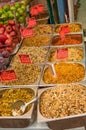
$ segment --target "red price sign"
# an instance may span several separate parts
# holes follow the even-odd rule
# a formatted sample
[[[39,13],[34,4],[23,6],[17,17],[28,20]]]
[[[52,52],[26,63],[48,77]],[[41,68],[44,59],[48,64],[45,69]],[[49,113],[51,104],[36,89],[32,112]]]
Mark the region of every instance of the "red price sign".
[[[63,40],[65,38],[65,34],[69,33],[70,31],[70,29],[68,25],[64,25],[66,26],[61,26],[60,29],[60,36]]]
[[[64,59],[68,57],[68,48],[61,48],[63,49],[56,50],[56,58],[59,59]]]
[[[31,27],[29,28],[36,26],[37,24],[36,19],[34,18],[27,18],[26,21],[28,25],[28,27]]]
[[[39,4],[35,7],[37,7],[39,13],[42,13],[44,10],[44,6],[41,4]]]
[[[24,38],[30,37],[34,35],[34,33],[32,29],[28,28],[24,28],[19,32],[21,32],[21,36]]]
[[[28,55],[24,54],[19,54],[19,58],[21,62],[22,63],[26,63],[31,64],[32,63],[30,57],[29,53]]]
[[[38,15],[38,14],[43,12],[44,10],[44,6],[41,4],[36,4],[38,5],[34,5],[34,6],[30,8],[30,13],[33,17],[33,15]]]
[[[17,78],[15,73],[14,70],[9,70],[1,72],[1,79],[0,77],[1,81],[3,81],[16,80]]]

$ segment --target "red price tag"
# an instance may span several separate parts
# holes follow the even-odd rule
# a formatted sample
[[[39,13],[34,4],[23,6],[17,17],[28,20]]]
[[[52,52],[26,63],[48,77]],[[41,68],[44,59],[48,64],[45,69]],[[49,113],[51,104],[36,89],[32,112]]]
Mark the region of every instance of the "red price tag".
[[[7,81],[12,80],[16,80],[17,78],[15,73],[14,70],[9,70],[1,72],[1,81]]]
[[[61,32],[62,30],[65,34],[70,32],[70,29],[68,25],[64,25],[66,26],[62,26],[60,29]]]
[[[68,48],[61,48],[63,49],[56,50],[56,58],[59,59],[64,59],[68,57]]]
[[[39,14],[38,10],[36,6],[34,6],[30,8],[30,13],[33,17],[34,16]]]
[[[38,4],[37,7],[39,13],[42,13],[44,10],[44,6],[42,4]]]
[[[28,18],[26,19],[28,26],[29,27],[31,27],[29,28],[33,27],[37,25],[36,20],[35,18]]]
[[[22,63],[26,63],[31,64],[32,63],[30,57],[29,53],[28,55],[24,54],[19,54],[19,58],[21,62]]]
[[[23,28],[20,32],[21,32],[21,36],[24,38],[30,37],[34,35],[34,33],[32,29],[27,28]]]
[[[33,15],[38,15],[38,14],[43,12],[44,10],[44,6],[41,4],[36,4],[38,5],[34,5],[34,6],[30,8],[30,13],[33,17]]]
[[[61,39],[64,39],[65,38],[65,34],[69,33],[70,31],[70,29],[68,25],[60,27],[60,35]]]

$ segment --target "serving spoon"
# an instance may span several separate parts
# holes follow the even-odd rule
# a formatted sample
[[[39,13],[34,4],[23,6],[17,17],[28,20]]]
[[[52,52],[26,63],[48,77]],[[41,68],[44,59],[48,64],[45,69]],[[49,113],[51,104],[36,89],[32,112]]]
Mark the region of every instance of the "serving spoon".
[[[28,102],[27,103],[21,100],[17,100],[17,101],[13,103],[11,107],[12,107],[12,115],[14,116],[18,116],[23,115],[25,111],[27,106],[35,102],[38,98],[39,97],[35,97],[35,98]]]

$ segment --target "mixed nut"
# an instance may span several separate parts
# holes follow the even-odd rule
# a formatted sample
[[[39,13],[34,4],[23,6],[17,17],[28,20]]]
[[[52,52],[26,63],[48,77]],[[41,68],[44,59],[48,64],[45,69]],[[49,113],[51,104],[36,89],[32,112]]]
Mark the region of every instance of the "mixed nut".
[[[44,90],[40,96],[39,101],[39,107],[40,113],[41,113],[43,117],[48,118],[54,118],[54,119],[56,118],[68,116],[81,114],[86,113],[86,87],[82,85],[78,84],[74,84],[70,85],[65,85],[65,86],[63,85],[59,86],[59,85],[55,87],[46,89],[45,92]]]
[[[37,47],[29,47],[23,46],[25,47],[21,47],[17,54],[15,56],[12,61],[12,64],[16,65],[20,64],[19,54],[20,56],[22,54],[29,55],[31,62],[33,65],[34,63],[39,64],[45,62],[46,60],[47,48],[43,48],[39,47],[41,48]]]

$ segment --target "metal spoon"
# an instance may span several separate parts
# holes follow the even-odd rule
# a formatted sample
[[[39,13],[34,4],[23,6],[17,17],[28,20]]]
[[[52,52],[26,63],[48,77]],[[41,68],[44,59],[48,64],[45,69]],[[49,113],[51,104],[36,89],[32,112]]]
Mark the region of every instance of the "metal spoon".
[[[24,114],[25,111],[27,106],[35,102],[38,98],[39,97],[35,97],[35,98],[28,102],[27,103],[21,100],[19,100],[13,103],[12,106],[12,115],[15,116],[19,116],[23,114]]]

